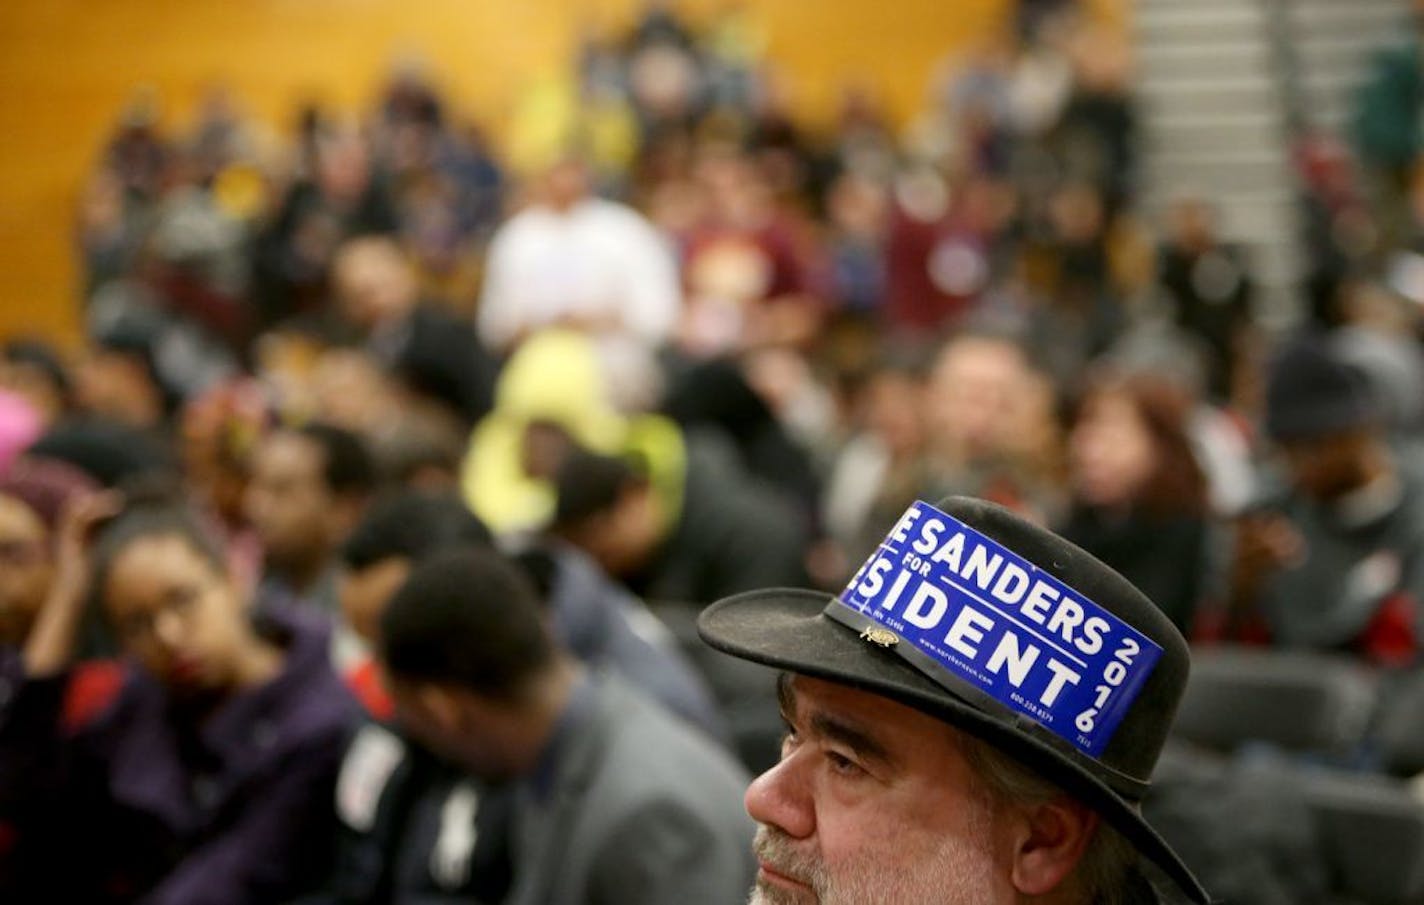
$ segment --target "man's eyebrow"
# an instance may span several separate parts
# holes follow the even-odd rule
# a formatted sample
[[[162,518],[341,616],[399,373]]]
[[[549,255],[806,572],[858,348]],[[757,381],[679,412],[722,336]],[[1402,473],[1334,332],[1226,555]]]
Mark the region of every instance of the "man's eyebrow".
[[[818,712],[810,717],[810,727],[815,735],[849,747],[860,759],[877,761],[890,766],[894,762],[885,746],[867,732],[843,721],[834,715]]]
[[[846,746],[862,759],[877,761],[886,765],[893,765],[894,761],[884,744],[872,737],[870,733],[831,714],[817,712],[811,715],[809,728],[814,734]],[[794,724],[797,711],[797,703],[792,674],[784,672],[778,676],[777,691],[782,718],[789,724]]]

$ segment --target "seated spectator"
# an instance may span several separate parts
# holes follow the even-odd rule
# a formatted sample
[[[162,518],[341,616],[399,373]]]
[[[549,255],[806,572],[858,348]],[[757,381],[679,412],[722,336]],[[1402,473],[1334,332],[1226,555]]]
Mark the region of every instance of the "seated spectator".
[[[1176,323],[1199,342],[1206,359],[1209,392],[1215,401],[1230,399],[1243,333],[1249,329],[1253,288],[1242,250],[1222,240],[1216,210],[1202,198],[1184,197],[1175,200],[1170,211],[1169,232],[1159,251],[1159,277]]]
[[[363,512],[376,484],[375,466],[363,442],[349,431],[317,422],[299,428],[278,430],[261,442],[255,452],[244,508],[265,552],[262,600],[274,595],[311,605],[329,614],[337,614],[336,573],[338,549]]]
[[[0,472],[0,681],[5,677],[8,654],[15,654],[14,666],[18,666],[18,654],[30,634],[35,618],[49,593],[55,570],[55,534],[63,508],[72,501],[94,492],[97,488],[84,473],[64,463],[35,457],[24,457]],[[9,697],[0,690],[0,700]]]
[[[609,580],[585,555],[563,544],[525,550],[517,559],[538,585],[555,637],[587,666],[610,669],[716,739],[723,735],[723,725],[710,693],[676,647],[670,635],[641,602]],[[455,496],[403,491],[376,503],[344,544],[340,601],[348,624],[373,651],[379,647],[378,623],[385,607],[416,565],[433,555],[449,549],[489,548],[492,540],[487,528]],[[374,717],[389,718],[390,700],[379,680],[373,657],[348,670],[346,677]]]
[[[26,398],[40,414],[46,426],[52,424],[71,411],[74,403],[72,381],[68,370],[60,355],[49,343],[36,339],[13,339],[0,346],[0,387]]]
[[[416,492],[399,492],[372,505],[340,548],[341,570],[337,588],[342,617],[359,643],[359,654],[343,668],[345,678],[373,718],[390,719],[393,709],[373,655],[379,646],[379,621],[389,601],[405,581],[415,563],[441,550],[488,546],[493,541],[487,528],[456,498]]]
[[[5,389],[0,389],[0,474],[42,435],[44,427],[41,413],[27,398]]]
[[[388,177],[373,160],[368,140],[354,123],[333,123],[320,109],[311,109],[304,124],[306,165],[304,174],[289,187],[263,232],[257,238],[253,254],[261,326],[268,326],[321,309],[326,302],[330,264],[342,240],[361,234],[394,232],[400,225]]]
[[[720,905],[743,900],[755,869],[747,848],[752,828],[739,804],[747,777],[729,756],[615,676],[586,671],[546,629],[534,589],[516,566],[490,550],[441,553],[418,565],[381,617],[382,658],[407,742],[372,727],[353,746],[342,771],[337,802],[346,833],[332,892],[338,902],[449,901],[559,903],[616,902],[632,905]],[[419,769],[432,753],[449,768]]]
[[[1168,383],[1146,377],[1122,379],[1101,375],[1079,401],[1069,438],[1069,476],[1072,498],[1060,533],[1122,574],[1163,610],[1184,635],[1190,635],[1199,601],[1209,589],[1206,481],[1193,453],[1187,432],[1191,401]]]
[[[415,394],[441,402],[472,423],[487,414],[491,406],[496,367],[468,324],[461,321],[437,303],[421,299],[415,273],[394,239],[378,236],[364,236],[346,242],[337,253],[333,266],[333,283],[343,316],[365,336],[371,353]]]
[[[94,346],[76,368],[78,401],[85,412],[114,420],[136,429],[156,432],[165,425],[173,402],[172,394],[160,376],[155,356],[162,329],[159,315],[141,316],[137,313],[96,337]]]
[[[654,364],[625,345],[616,347],[571,330],[549,330],[528,339],[509,359],[498,381],[495,409],[474,428],[462,471],[462,487],[469,506],[498,537],[543,530],[556,508],[553,481],[559,461],[575,446],[609,454],[628,451],[670,463],[682,455],[681,430],[668,418],[637,413],[648,409],[649,384],[656,386],[659,375]]]
[[[319,342],[310,359],[289,373],[295,390],[287,400],[286,412],[297,419],[312,417],[370,440],[389,427],[412,397],[400,386],[390,370],[367,349],[335,342]]]
[[[825,521],[829,534],[839,544],[847,563],[862,562],[913,502],[933,495],[934,482],[927,453],[927,432],[923,413],[925,394],[925,370],[920,362],[909,356],[881,361],[869,375],[855,405],[855,433],[843,444],[833,464],[824,498]]]
[[[265,387],[258,381],[244,377],[218,386],[187,403],[179,416],[178,437],[185,483],[192,501],[221,534],[236,574],[254,583],[260,573],[262,556],[261,541],[249,524],[244,511],[244,499],[251,472],[252,455],[265,436],[273,416]]]
[[[897,175],[886,226],[884,304],[881,311],[886,326],[897,334],[927,337],[946,327],[958,326],[975,307],[989,280],[993,237],[987,212],[989,197],[987,180],[976,180],[965,186],[974,190],[955,194],[942,175],[932,166],[916,165]]]
[[[544,172],[535,189],[533,203],[497,229],[489,247],[485,283],[477,315],[479,334],[489,348],[507,353],[530,334],[551,327],[570,327],[596,333],[621,334],[649,347],[661,345],[672,332],[682,303],[675,262],[666,241],[638,211],[590,195],[586,165],[575,156],[567,155]]]
[[[1053,387],[1034,369],[1023,346],[1009,334],[987,331],[959,333],[942,345],[930,373],[926,401],[931,457],[941,489],[946,493],[985,498],[1043,521],[1050,518],[1059,506],[1058,441]]]
[[[1417,390],[1424,385],[1424,353],[1417,336],[1417,306],[1385,286],[1360,281],[1343,283],[1337,295],[1339,325],[1328,333],[1332,353],[1360,370],[1374,387],[1380,400],[1383,425],[1392,437],[1418,436],[1424,427],[1424,399]]]
[[[1420,601],[1424,599],[1424,476],[1419,473],[1416,456],[1391,448],[1385,438],[1379,401],[1363,373],[1334,357],[1319,338],[1307,337],[1288,344],[1271,364],[1267,382],[1265,427],[1281,451],[1288,483],[1284,492],[1240,519],[1231,584],[1232,628],[1243,633],[1251,617],[1259,617],[1274,644],[1284,647],[1353,652],[1378,664],[1402,666],[1418,662]]]
[[[402,405],[393,419],[369,437],[372,452],[383,484],[431,492],[459,492],[460,472],[468,431],[461,420],[439,405]]]
[[[556,480],[558,503],[553,532],[589,553],[601,566],[645,600],[702,604],[760,586],[792,586],[805,582],[806,533],[795,512],[772,489],[750,479],[737,470],[734,454],[712,437],[689,435],[682,467],[673,475],[659,474],[655,463],[643,471],[621,458],[581,452],[571,455],[561,466]]]
[[[137,480],[170,479],[178,474],[179,464],[168,437],[132,427],[121,422],[102,417],[80,415],[62,419],[51,427],[28,448],[28,454],[59,460],[78,468],[100,485],[112,488]]]
[[[86,325],[91,345],[74,370],[76,403],[79,409],[155,435],[166,433],[178,408],[184,401],[235,375],[238,365],[232,354],[196,325],[165,309],[164,298],[138,279],[118,281],[98,291],[88,306]]]
[[[83,540],[95,525],[114,513],[114,500],[101,496],[73,513],[60,532],[56,578],[24,650],[25,677],[0,728],[0,814],[20,829],[14,857],[15,902],[272,903],[306,890],[322,876],[335,775],[355,717],[354,704],[328,665],[327,634],[291,616],[272,612],[258,625],[226,568],[224,555],[184,512],[151,507],[130,509],[102,531],[90,561]],[[91,589],[99,617],[130,664],[112,702],[78,727],[66,725],[60,709],[86,617],[86,589]]]
[[[827,249],[831,274],[831,293],[833,302],[843,311],[857,317],[868,318],[879,313],[884,303],[886,275],[885,253],[891,201],[887,188],[871,175],[851,169],[841,174],[827,191],[827,216],[832,230]]]
[[[688,300],[678,329],[681,348],[692,357],[711,357],[768,344],[806,344],[821,327],[823,311],[804,240],[778,205],[766,172],[753,158],[734,148],[712,143],[702,150],[695,172],[707,202],[703,215],[683,240],[683,271]]]
[[[769,363],[774,354],[768,351],[741,359],[724,358],[695,363],[670,384],[661,410],[686,430],[719,430],[736,448],[740,462],[749,474],[785,490],[803,513],[808,527],[819,522],[820,477],[806,445],[775,407],[775,400],[753,381],[760,363]],[[805,365],[789,351],[795,365]]]
[[[56,537],[62,510],[96,491],[94,483],[81,472],[63,463],[32,457],[23,457],[0,471],[0,727],[5,724],[18,687],[24,682],[23,648],[56,578]],[[110,697],[123,676],[116,664],[108,661],[87,661],[75,667],[64,693],[63,718],[67,726],[79,725]],[[17,893],[18,869],[15,858],[21,828],[14,823],[15,816],[0,813],[0,898]]]

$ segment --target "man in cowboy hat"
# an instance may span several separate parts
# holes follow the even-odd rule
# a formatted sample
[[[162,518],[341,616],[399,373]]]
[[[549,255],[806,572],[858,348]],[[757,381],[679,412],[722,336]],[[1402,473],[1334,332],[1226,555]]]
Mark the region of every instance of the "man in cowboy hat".
[[[760,865],[752,905],[907,903],[953,905],[1208,902],[1206,893],[1138,811],[1188,674],[1188,647],[1167,618],[1125,579],[1076,547],[994,504],[954,497],[935,505],[914,504],[839,597],[792,589],[754,591],[720,601],[701,615],[702,638],[724,652],[782,669],[781,700],[788,731],[780,763],[754,781],[746,794],[747,811],[760,823],[755,845]]]

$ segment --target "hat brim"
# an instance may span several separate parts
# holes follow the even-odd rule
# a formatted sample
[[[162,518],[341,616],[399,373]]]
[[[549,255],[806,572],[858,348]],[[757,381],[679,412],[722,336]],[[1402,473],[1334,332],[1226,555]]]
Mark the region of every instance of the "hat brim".
[[[899,701],[938,718],[990,744],[1059,785],[1064,791],[1096,811],[1192,902],[1210,903],[1209,896],[1166,842],[1140,815],[1138,806],[1095,775],[1047,743],[1021,730],[1014,714],[988,712],[907,664],[895,653],[860,639],[856,632],[822,614],[831,597],[825,593],[796,589],[772,589],[747,592],[708,606],[698,620],[699,635],[713,648],[734,656],[768,666],[843,684]]]

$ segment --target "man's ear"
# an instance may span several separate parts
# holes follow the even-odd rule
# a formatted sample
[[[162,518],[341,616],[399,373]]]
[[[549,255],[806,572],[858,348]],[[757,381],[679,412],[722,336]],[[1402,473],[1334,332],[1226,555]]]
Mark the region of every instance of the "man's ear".
[[[333,525],[335,540],[339,541],[350,535],[360,521],[365,512],[369,501],[366,496],[356,493],[339,493],[332,496],[332,514],[335,518]]]
[[[1023,811],[1015,833],[1011,881],[1021,895],[1037,896],[1046,894],[1058,888],[1076,867],[1099,825],[1099,817],[1095,812],[1073,799],[1062,797]]]
[[[460,729],[464,718],[457,694],[450,689],[438,683],[429,682],[422,683],[417,692],[419,705],[426,715],[441,729],[447,732],[454,732]]]

